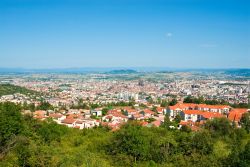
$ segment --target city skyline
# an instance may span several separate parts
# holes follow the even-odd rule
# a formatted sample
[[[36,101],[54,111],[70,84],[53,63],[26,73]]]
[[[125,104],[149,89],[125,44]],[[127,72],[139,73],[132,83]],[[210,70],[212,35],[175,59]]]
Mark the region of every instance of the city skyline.
[[[79,0],[71,1],[65,0],[57,1],[39,0],[35,1],[27,0],[22,1],[16,0],[2,0],[0,3],[0,20],[1,24],[0,31],[0,67],[5,68],[43,69],[60,68],[73,68],[96,67],[100,68],[115,67],[128,68],[132,67],[183,68],[250,68],[250,57],[249,48],[250,44],[249,31],[250,27],[249,16],[249,2],[243,0],[237,1],[232,0],[226,1],[210,1],[206,0],[201,2],[194,0],[185,1],[181,0],[173,1],[169,0],[123,1],[105,0],[107,1],[93,0],[95,1]]]

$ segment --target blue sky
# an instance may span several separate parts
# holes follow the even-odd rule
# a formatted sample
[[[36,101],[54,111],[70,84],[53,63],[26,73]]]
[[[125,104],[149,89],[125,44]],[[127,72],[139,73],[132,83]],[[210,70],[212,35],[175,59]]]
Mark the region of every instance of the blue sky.
[[[46,68],[92,67],[163,67],[186,68],[250,68],[250,1],[246,0],[0,0],[0,67]]]

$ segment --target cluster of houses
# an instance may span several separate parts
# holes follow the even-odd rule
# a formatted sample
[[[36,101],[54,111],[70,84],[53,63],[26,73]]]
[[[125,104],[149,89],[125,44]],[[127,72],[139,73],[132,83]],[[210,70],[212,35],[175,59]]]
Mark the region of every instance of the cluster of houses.
[[[158,107],[153,111],[147,108],[142,110],[140,109],[135,109],[131,107],[118,107],[109,111],[105,115],[104,116],[102,112],[102,108],[92,109],[94,110],[71,109],[67,111],[63,110],[56,112],[51,110],[47,111],[42,110],[38,110],[33,113],[26,111],[22,111],[25,113],[31,113],[35,119],[44,120],[49,118],[52,119],[59,124],[67,126],[73,128],[77,128],[81,129],[86,128],[91,128],[102,125],[103,126],[107,126],[114,130],[119,129],[119,127],[125,123],[129,120],[136,120],[141,121],[143,126],[149,126],[147,127],[155,126],[159,126],[164,120],[165,115],[168,109],[162,107]]]
[[[63,110],[56,112],[52,111],[48,111],[38,110],[33,113],[33,117],[37,119],[43,120],[48,118],[52,119],[59,124],[65,125],[69,127],[82,129],[85,128],[92,128],[100,125],[109,127],[113,130],[117,130],[120,126],[124,124],[129,120],[135,120],[140,121],[142,126],[153,127],[151,126],[159,127],[164,121],[165,116],[168,115],[171,122],[179,115],[181,119],[178,128],[185,125],[190,127],[191,129],[195,130],[199,129],[200,125],[204,124],[208,120],[216,118],[225,117],[234,122],[238,125],[241,118],[244,113],[249,112],[249,109],[241,109],[233,108],[229,106],[225,105],[208,105],[204,104],[182,103],[177,103],[176,105],[167,107],[154,107],[142,109],[138,108],[128,107],[117,107],[108,111],[104,116],[101,108],[93,109],[94,110],[70,109],[67,111]]]
[[[119,108],[108,111],[107,115],[103,116],[102,119],[102,124],[110,127],[113,129],[118,129],[120,126],[121,125],[125,123],[130,119],[130,120],[134,120],[141,121],[141,125],[149,127],[154,126],[160,126],[160,125],[164,120],[164,119],[166,112],[166,108],[161,107],[157,107],[155,111],[151,110],[147,108],[142,110],[138,109],[134,109],[130,107],[123,107]]]
[[[199,125],[204,124],[206,120],[210,120],[216,118],[225,117],[229,119],[231,121],[236,123],[236,125],[240,126],[239,122],[243,114],[250,111],[249,109],[239,108],[233,108],[227,105],[210,105],[204,104],[184,103],[177,103],[177,104],[173,106],[169,106],[167,111],[171,120],[172,120],[178,115],[180,115],[182,120],[179,127],[183,126],[184,125],[192,127],[190,128],[194,130],[195,130],[199,129]]]
[[[91,118],[91,115],[95,114],[93,112],[92,114],[87,110],[80,110],[72,109],[68,111],[65,111],[63,110],[58,112],[50,111],[38,110],[33,113],[33,117],[40,120],[44,120],[49,118],[53,119],[56,123],[60,124],[73,128],[83,129],[84,128],[92,128],[100,125],[100,121],[96,119]]]

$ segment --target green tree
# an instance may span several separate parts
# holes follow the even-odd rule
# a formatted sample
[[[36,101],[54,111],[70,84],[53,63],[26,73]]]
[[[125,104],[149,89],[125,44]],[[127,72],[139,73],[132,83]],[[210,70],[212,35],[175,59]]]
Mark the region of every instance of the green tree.
[[[125,154],[134,157],[134,162],[136,162],[138,160],[145,160],[147,155],[149,143],[148,142],[146,137],[145,139],[145,133],[143,133],[142,128],[139,124],[133,122],[125,125],[116,133],[112,142],[111,145],[108,146],[108,149],[111,154]]]
[[[191,96],[188,96],[184,98],[183,102],[186,103],[193,103],[194,102]]]
[[[248,112],[249,113],[244,113],[242,116],[241,120],[240,121],[241,126],[249,133],[250,131],[250,113]]]
[[[250,141],[248,141],[248,142],[245,146],[244,151],[241,152],[239,156],[240,160],[239,166],[245,167],[249,167],[250,165]]]
[[[210,133],[207,131],[203,131],[199,132],[195,133],[195,134],[192,139],[192,147],[196,150],[194,151],[202,154],[202,155],[205,154],[209,154],[213,151],[213,147],[212,140]]]
[[[190,132],[192,131],[190,127],[186,125],[184,125],[179,129],[183,132],[191,133]]]
[[[61,137],[67,132],[67,128],[56,123],[51,120],[47,120],[47,121],[41,123],[39,128],[37,129],[37,133],[41,136],[44,142],[49,144],[53,141],[61,142],[59,141],[61,141]]]
[[[164,118],[164,121],[161,125],[161,127],[168,129],[171,129],[169,128],[172,124],[172,123],[169,118],[169,114],[166,114]]]
[[[8,103],[1,103],[0,106],[0,146],[4,146],[8,140],[10,140],[11,137],[21,134],[24,130],[23,117],[22,119],[21,112],[21,107],[18,105],[14,105],[16,104],[12,103],[6,102]]]
[[[211,130],[209,131],[215,135],[220,136],[224,136],[228,135],[232,132],[233,128],[230,121],[226,118],[215,118],[215,119],[207,121],[205,125],[205,128],[209,130]]]
[[[168,105],[168,104],[167,100],[162,100],[161,105],[161,107],[167,107]]]
[[[53,110],[54,108],[50,103],[45,101],[41,101],[40,105],[38,107],[37,105],[37,110]]]
[[[175,123],[179,124],[180,123],[182,119],[180,115],[179,114],[175,116],[177,117],[174,118]]]
[[[103,108],[102,111],[102,115],[105,116],[109,110],[109,108]]]
[[[172,106],[176,105],[178,101],[176,99],[172,99],[169,104],[171,106]]]
[[[153,112],[157,113],[157,107],[155,106],[153,106],[152,109]]]
[[[204,102],[204,98],[201,96],[197,98],[194,98],[194,103],[199,104],[205,103]]]
[[[146,97],[147,102],[151,104],[155,103],[154,102],[152,97],[151,96],[147,96],[149,97]]]

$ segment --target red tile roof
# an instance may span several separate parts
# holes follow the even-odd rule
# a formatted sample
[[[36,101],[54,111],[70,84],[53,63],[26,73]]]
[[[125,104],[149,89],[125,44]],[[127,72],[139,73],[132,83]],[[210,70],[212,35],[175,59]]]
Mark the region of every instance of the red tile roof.
[[[169,107],[171,110],[175,110],[179,108],[180,109],[182,110],[191,108],[193,109],[197,108],[201,108],[216,109],[220,109],[231,108],[230,106],[226,105],[212,105],[202,104],[186,103],[177,103],[177,104],[173,106],[169,106]]]
[[[68,124],[72,124],[77,121],[74,119],[67,118],[63,120],[62,123]]]
[[[113,115],[115,117],[128,118],[119,111],[117,110],[111,110],[109,111],[108,111],[107,115],[110,116],[111,116],[111,119]],[[109,118],[108,117],[108,119],[109,119]]]
[[[232,112],[231,110],[228,116],[228,119],[232,121],[236,121],[239,122],[243,114],[247,112],[249,110],[247,109],[243,109],[235,108],[237,109],[233,109]]]
[[[61,118],[63,115],[59,113],[55,113],[53,114],[49,114],[49,117],[57,119],[57,118]]]
[[[34,115],[40,115],[38,116],[46,115],[46,111],[42,110],[38,110],[34,112]]]
[[[182,121],[178,124],[183,125],[190,125],[190,126],[194,124],[194,122],[190,121],[186,121],[180,120]]]
[[[113,113],[115,114],[111,114],[115,117],[128,118],[126,116],[121,113]]]
[[[46,116],[40,115],[35,115],[34,118],[38,119],[42,119],[46,118]]]
[[[75,119],[79,117],[79,115],[77,114],[70,114],[65,117],[68,119]]]
[[[201,115],[204,113],[202,111],[196,110],[184,110],[183,112],[186,114],[192,115],[190,114],[195,115]]]
[[[203,117],[208,119],[215,118],[223,117],[223,115],[219,113],[215,112],[208,112],[197,110],[186,110],[182,111],[183,113],[191,115],[191,114],[194,115],[202,115]]]
[[[156,108],[157,112],[161,113],[159,112],[163,112],[164,108],[162,107],[158,107]]]
[[[152,114],[153,116],[154,112],[153,111],[149,109],[145,109],[144,112],[148,114]]]
[[[184,103],[177,103],[177,104],[173,106],[169,106],[169,109],[172,110],[181,109],[185,109],[189,107]],[[190,102],[190,104],[191,104],[191,103]]]
[[[209,119],[213,118],[217,118],[224,117],[222,114],[214,112],[203,112],[202,115],[203,117]]]

